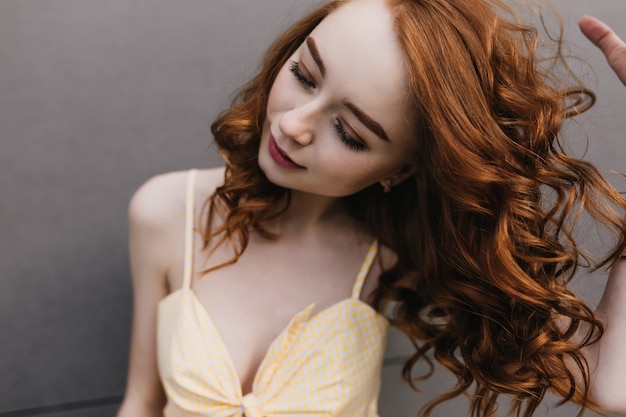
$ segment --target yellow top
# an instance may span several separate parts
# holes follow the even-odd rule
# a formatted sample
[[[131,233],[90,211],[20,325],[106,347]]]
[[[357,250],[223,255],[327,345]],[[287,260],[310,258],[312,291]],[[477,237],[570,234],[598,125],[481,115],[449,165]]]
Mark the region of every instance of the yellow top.
[[[327,417],[373,417],[377,415],[377,401],[380,388],[381,370],[388,325],[387,319],[358,298],[363,284],[378,249],[378,242],[374,241],[359,272],[350,298],[341,301],[312,316],[315,305],[311,304],[293,317],[287,326],[272,342],[255,376],[251,393],[244,396],[239,378],[228,352],[208,314],[190,287],[191,281],[193,245],[193,194],[196,170],[191,170],[187,184],[185,265],[183,286],[160,301],[158,309],[158,368],[167,397],[164,417],[194,416],[213,417],[284,417],[288,416]]]

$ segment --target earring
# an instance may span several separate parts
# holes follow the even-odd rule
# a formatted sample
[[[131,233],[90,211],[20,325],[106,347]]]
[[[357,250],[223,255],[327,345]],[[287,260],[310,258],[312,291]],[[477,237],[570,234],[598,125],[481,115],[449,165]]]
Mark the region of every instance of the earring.
[[[383,188],[383,190],[385,193],[389,193],[391,190],[391,179],[384,179],[386,180],[382,180],[380,183]]]

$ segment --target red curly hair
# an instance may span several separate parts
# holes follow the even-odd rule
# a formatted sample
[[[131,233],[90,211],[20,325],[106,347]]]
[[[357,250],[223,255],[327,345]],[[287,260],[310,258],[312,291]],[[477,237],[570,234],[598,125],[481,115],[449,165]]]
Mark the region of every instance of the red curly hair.
[[[511,9],[498,0],[386,0],[395,20],[395,29],[404,52],[418,148],[415,158],[416,173],[386,193],[375,185],[345,198],[352,215],[365,223],[376,236],[398,256],[396,264],[382,273],[373,303],[380,311],[392,300],[396,306],[392,322],[410,338],[417,351],[404,363],[403,376],[415,388],[411,368],[422,358],[432,367],[429,352],[458,378],[455,388],[425,406],[421,411],[426,416],[441,402],[471,390],[471,416],[495,416],[497,396],[504,393],[513,399],[511,412],[530,417],[549,389],[585,407],[595,407],[588,397],[589,370],[581,349],[599,340],[604,327],[591,309],[566,288],[585,256],[571,234],[583,211],[617,234],[612,249],[595,267],[610,265],[626,247],[626,222],[619,213],[626,208],[626,201],[590,163],[566,155],[559,141],[563,121],[590,108],[596,97],[581,85],[560,86],[556,74],[537,60],[538,37],[536,28],[521,24]],[[212,124],[212,133],[226,163],[225,182],[206,203],[205,249],[215,237],[214,248],[227,242],[236,250],[232,260],[205,272],[236,262],[247,246],[251,229],[268,238],[276,238],[263,227],[265,221],[280,214],[290,203],[290,191],[270,183],[258,166],[257,156],[269,91],[279,70],[321,20],[346,1],[340,0],[325,4],[289,28],[270,46],[259,74],[242,88],[231,107]],[[224,214],[225,222],[211,229],[218,212]],[[562,59],[559,36],[554,62]]]

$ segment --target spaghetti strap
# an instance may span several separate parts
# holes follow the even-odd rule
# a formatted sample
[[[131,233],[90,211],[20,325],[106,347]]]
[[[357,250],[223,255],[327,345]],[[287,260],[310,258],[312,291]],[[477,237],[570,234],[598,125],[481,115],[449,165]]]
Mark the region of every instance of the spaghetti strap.
[[[371,266],[377,254],[378,250],[378,239],[374,239],[365,258],[357,276],[356,280],[354,284],[351,297],[359,300],[362,288]]]
[[[184,268],[183,288],[190,288],[193,265],[193,249],[194,237],[193,233],[194,223],[194,196],[195,184],[197,169],[193,169],[188,172],[186,192],[185,215],[185,245]]]

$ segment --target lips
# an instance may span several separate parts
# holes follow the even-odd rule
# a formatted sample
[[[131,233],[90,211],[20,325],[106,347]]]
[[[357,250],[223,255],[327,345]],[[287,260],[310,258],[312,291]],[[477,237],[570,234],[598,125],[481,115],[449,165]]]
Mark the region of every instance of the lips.
[[[279,147],[274,138],[273,135],[270,135],[269,142],[268,146],[270,155],[272,158],[279,166],[290,169],[304,169],[306,168],[296,163],[288,157],[288,155]]]

